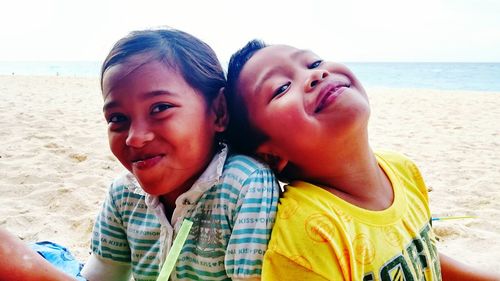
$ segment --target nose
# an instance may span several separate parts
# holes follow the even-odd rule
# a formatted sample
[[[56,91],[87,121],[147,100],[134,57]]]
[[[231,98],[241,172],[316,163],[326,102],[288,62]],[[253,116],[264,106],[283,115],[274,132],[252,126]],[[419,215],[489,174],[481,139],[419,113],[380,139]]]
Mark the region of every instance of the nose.
[[[154,139],[154,134],[147,124],[144,123],[146,122],[134,122],[136,123],[131,123],[128,131],[128,135],[126,139],[126,145],[132,147],[136,148],[140,148],[142,147],[150,141]]]
[[[314,70],[310,70],[309,76],[306,80],[305,85],[305,92],[309,92],[315,88],[318,84],[319,83],[329,75],[328,71],[327,71],[323,69],[312,69]]]

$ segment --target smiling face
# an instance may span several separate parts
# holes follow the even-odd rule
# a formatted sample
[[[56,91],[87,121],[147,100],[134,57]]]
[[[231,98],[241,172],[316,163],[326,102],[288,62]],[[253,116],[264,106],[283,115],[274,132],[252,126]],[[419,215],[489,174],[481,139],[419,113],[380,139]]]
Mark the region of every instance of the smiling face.
[[[151,195],[162,195],[171,201],[190,187],[207,166],[214,154],[215,133],[224,131],[226,125],[221,123],[214,109],[208,105],[201,93],[191,87],[177,71],[158,61],[153,60],[144,64],[139,64],[144,61],[143,55],[137,55],[124,62],[111,67],[103,75],[104,114],[108,124],[108,132],[110,148],[119,161],[136,177],[144,190]],[[224,100],[217,97],[212,104],[225,105]]]
[[[258,148],[259,153],[275,155],[292,163],[301,177],[314,178],[324,165],[329,165],[332,161],[332,155],[337,155],[359,137],[365,137],[370,109],[366,93],[361,84],[347,67],[337,63],[323,61],[314,53],[282,45],[273,45],[257,51],[244,66],[238,79],[238,88],[248,108],[250,123],[270,138]]]

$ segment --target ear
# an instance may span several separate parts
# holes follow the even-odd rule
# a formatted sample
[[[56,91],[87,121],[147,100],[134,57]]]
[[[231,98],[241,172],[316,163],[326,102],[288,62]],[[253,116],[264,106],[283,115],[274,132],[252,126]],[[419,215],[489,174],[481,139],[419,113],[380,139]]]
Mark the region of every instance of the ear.
[[[257,156],[260,157],[263,161],[269,165],[271,169],[277,173],[281,173],[288,164],[288,160],[280,156],[269,142],[266,141],[257,148]]]
[[[217,132],[222,132],[226,130],[229,120],[229,119],[226,100],[224,93],[224,87],[222,87],[219,91],[216,98],[213,101],[211,106],[216,118],[215,123],[215,127]]]

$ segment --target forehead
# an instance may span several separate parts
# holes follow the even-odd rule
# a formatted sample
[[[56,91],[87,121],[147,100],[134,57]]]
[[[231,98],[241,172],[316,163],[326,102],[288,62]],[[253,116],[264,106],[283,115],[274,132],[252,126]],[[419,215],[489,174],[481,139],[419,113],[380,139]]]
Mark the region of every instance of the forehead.
[[[103,73],[102,84],[102,93],[104,97],[114,89],[115,87],[135,81],[137,77],[147,77],[152,78],[160,75],[163,79],[167,79],[173,76],[178,79],[177,70],[172,68],[151,56],[150,54],[136,54],[125,60],[110,67]]]
[[[285,45],[271,45],[260,50],[256,52],[248,62],[255,61],[253,62],[272,59],[281,59],[285,58],[290,59],[295,58],[296,54],[306,52],[306,50],[299,49],[291,46]]]
[[[239,86],[245,90],[243,91],[248,91],[253,92],[258,85],[269,78],[269,73],[274,73],[276,69],[285,68],[299,58],[308,54],[314,55],[311,51],[299,49],[286,45],[273,45],[264,48],[256,52],[245,64],[240,74],[238,81]]]
[[[242,78],[249,74],[257,74],[264,71],[265,69],[279,66],[279,65],[285,61],[282,60],[288,60],[292,58],[295,53],[301,52],[303,51],[290,46],[284,45],[273,45],[264,48],[256,52],[245,64],[240,75]]]

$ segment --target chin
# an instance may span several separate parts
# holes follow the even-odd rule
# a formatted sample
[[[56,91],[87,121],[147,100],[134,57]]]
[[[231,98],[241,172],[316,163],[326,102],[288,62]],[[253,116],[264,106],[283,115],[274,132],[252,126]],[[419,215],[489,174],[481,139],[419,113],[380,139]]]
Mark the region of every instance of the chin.
[[[344,118],[345,119],[347,123],[352,122],[359,122],[364,123],[362,122],[367,122],[370,116],[371,112],[370,107],[367,105],[361,104],[363,105],[354,106],[347,109],[343,114],[342,118]]]
[[[137,179],[142,189],[147,193],[151,195],[158,196],[162,194],[161,190],[157,184],[151,183],[140,178],[136,176]]]
[[[161,192],[163,191],[156,188],[145,188],[141,186],[142,189],[147,193],[154,196],[160,196],[164,194],[164,192]]]

